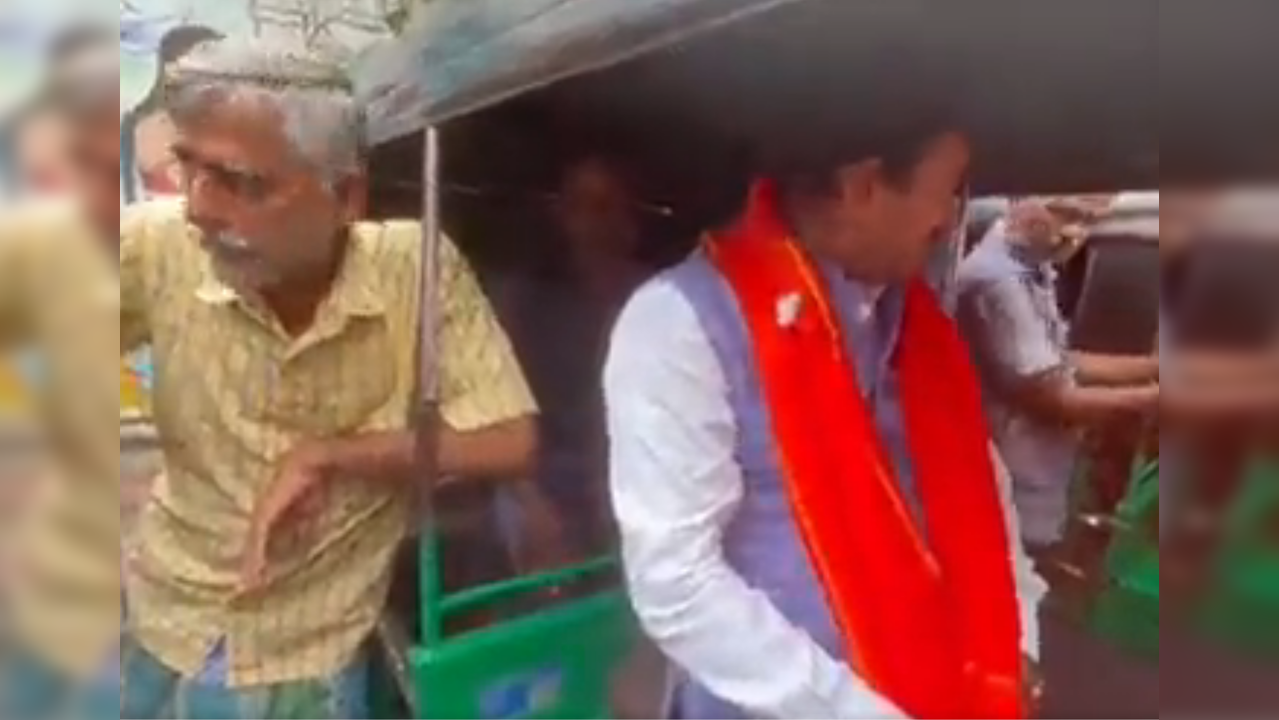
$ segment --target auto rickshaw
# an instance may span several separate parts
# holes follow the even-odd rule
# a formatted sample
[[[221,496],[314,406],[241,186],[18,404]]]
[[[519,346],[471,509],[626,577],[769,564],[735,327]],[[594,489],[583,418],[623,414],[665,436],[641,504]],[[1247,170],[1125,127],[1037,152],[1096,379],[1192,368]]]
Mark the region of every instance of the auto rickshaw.
[[[428,288],[437,271],[434,248],[443,228],[478,266],[530,250],[485,231],[517,198],[546,197],[545,170],[561,140],[606,128],[632,138],[637,158],[659,168],[647,203],[667,209],[673,248],[686,247],[740,198],[745,172],[856,139],[868,126],[908,117],[919,97],[959,93],[973,120],[976,154],[973,193],[1111,192],[1158,185],[1172,176],[1225,178],[1243,174],[1241,142],[1254,148],[1277,107],[1255,94],[1232,93],[1220,79],[1256,59],[1238,60],[1240,50],[1272,47],[1253,19],[1179,2],[1057,3],[811,0],[664,0],[657,2],[436,0],[422,7],[402,39],[363,58],[357,84],[371,103],[373,137],[387,165],[411,174],[380,186],[422,214],[426,247],[421,274]],[[450,510],[438,496],[424,512],[422,533],[406,564],[407,584],[417,589],[405,611],[389,614],[380,634],[391,688],[398,687],[413,717],[610,717],[609,678],[622,663],[634,629],[610,554],[564,569],[458,589],[442,587],[441,538]],[[419,410],[413,417],[428,474],[435,401],[434,334],[439,299],[424,293]],[[448,623],[449,617],[528,593],[539,597],[518,612],[498,611],[477,623]],[[1153,683],[1116,692],[1108,702],[1154,697],[1143,713],[1159,711],[1156,667]],[[598,583],[547,599],[545,592],[592,576]],[[1186,79],[1172,89],[1157,80],[1168,71]],[[1210,97],[1219,102],[1207,113],[1198,103]],[[1086,685],[1099,687],[1092,664]]]
[[[1083,614],[1098,632],[1147,657],[1158,657],[1159,621],[1159,476],[1157,427],[1120,420],[1087,431],[1073,493],[1074,509],[1061,555],[1055,562],[1054,579],[1071,579],[1083,585],[1084,595],[1071,598],[1077,605],[1071,609]],[[1118,198],[1109,213],[1091,227],[1081,257],[1075,259],[1082,268],[1082,285],[1071,316],[1071,346],[1078,351],[1119,356],[1147,356],[1155,351],[1159,311],[1159,208],[1157,195],[1127,194]]]

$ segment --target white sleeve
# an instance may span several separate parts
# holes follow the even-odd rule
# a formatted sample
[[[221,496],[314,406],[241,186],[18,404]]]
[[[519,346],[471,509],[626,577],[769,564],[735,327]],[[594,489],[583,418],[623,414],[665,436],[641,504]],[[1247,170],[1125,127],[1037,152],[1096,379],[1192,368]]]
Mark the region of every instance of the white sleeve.
[[[722,545],[724,529],[734,516],[743,495],[743,480],[734,453],[737,429],[722,368],[688,300],[668,281],[659,277],[636,293],[615,326],[604,378],[609,433],[612,500],[621,533],[624,562],[632,603],[645,630],[672,661],[721,699],[760,717],[790,718],[905,717],[895,706],[872,690],[843,663],[832,658],[802,630],[788,622],[763,594],[751,588],[725,561]]]
[[[1037,662],[1040,657],[1040,630],[1039,613],[1041,604],[1048,590],[1047,582],[1040,576],[1022,544],[1018,516],[1013,499],[1011,475],[993,443],[990,448],[1005,519],[1008,527],[1008,536],[1012,554],[1011,560],[1020,613],[1022,632],[1022,652]]]

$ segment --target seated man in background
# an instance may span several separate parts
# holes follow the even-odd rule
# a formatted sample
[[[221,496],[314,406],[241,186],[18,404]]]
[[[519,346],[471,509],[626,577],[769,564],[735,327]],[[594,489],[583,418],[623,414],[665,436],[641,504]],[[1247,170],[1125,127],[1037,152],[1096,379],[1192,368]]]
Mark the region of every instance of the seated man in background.
[[[588,153],[567,162],[562,170],[551,215],[553,241],[530,277],[520,277],[506,287],[498,305],[542,412],[537,476],[541,488],[553,502],[574,555],[601,555],[613,549],[615,533],[606,495],[608,471],[607,442],[600,378],[607,339],[619,311],[652,270],[640,257],[642,241],[641,207],[629,175],[617,159],[601,153]],[[663,657],[650,643],[642,640],[614,680],[614,708],[619,717],[649,718],[660,711],[661,689],[653,687],[653,680],[665,677]],[[530,503],[526,496],[505,504],[508,527],[529,523]],[[517,561],[528,565],[529,546],[516,544]]]
[[[129,565],[122,718],[366,718],[367,645],[384,610],[394,553],[413,525],[416,496],[430,491],[409,419],[417,408],[420,294],[439,293],[437,368],[439,414],[431,477],[509,476],[527,472],[536,451],[535,405],[505,338],[462,255],[445,239],[439,252],[439,287],[418,288],[422,241],[418,222],[364,223],[366,153],[364,116],[339,66],[309,52],[251,41],[222,40],[201,45],[177,62],[166,94],[176,133],[173,153],[183,172],[183,199],[133,205],[122,224],[120,256],[121,352],[149,341],[156,375],[155,419],[164,450],[164,471],[140,520],[138,551]]]
[[[1156,357],[1109,357],[1071,352],[1067,346],[1067,326],[1057,302],[1054,262],[1099,209],[1094,203],[1023,200],[1016,203],[1007,219],[999,222],[961,266],[959,318],[983,378],[992,432],[1012,475],[1023,540],[1031,554],[1041,555],[1061,540],[1068,513],[1069,490],[1080,451],[1080,430],[1155,411],[1158,404],[1158,362]]]
[[[619,161],[603,154],[585,154],[566,163],[561,174],[552,210],[552,242],[528,276],[520,277],[505,287],[497,304],[542,412],[538,481],[557,507],[578,553],[602,553],[609,546],[606,443],[600,377],[606,340],[618,311],[650,271],[638,258],[641,239],[641,211],[632,183]]]

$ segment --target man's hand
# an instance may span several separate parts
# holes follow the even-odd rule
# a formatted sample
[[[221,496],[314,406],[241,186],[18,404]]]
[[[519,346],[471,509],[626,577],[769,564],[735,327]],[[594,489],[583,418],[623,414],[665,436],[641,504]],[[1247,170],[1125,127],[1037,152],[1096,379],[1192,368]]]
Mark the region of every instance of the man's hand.
[[[1022,199],[1015,202],[1009,211],[1008,222],[1009,230],[1034,246],[1057,248],[1080,243],[1086,235],[1087,227],[1098,219],[1112,203],[1108,196],[1068,196],[1051,198],[1035,197]]]
[[[278,529],[315,514],[318,509],[319,491],[333,472],[329,454],[320,444],[303,444],[287,455],[281,464],[275,481],[265,494],[259,498],[255,508],[241,567],[241,585],[243,590],[257,589],[265,583],[271,542]]]

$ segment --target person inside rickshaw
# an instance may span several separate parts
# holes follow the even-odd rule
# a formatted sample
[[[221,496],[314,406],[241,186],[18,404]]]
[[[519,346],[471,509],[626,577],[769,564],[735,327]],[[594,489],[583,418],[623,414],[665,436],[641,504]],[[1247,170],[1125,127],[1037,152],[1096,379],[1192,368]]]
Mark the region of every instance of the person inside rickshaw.
[[[444,224],[464,255],[473,262],[479,280],[509,338],[539,407],[539,448],[530,482],[472,483],[443,488],[434,498],[441,583],[447,593],[562,565],[572,559],[606,555],[616,544],[605,497],[604,439],[598,380],[605,341],[612,318],[631,291],[655,266],[656,247],[670,239],[649,220],[655,213],[640,200],[635,173],[615,138],[560,132],[555,137],[573,136],[565,142],[535,142],[516,116],[471,146],[454,136],[449,148],[483,148],[452,166],[442,191]],[[421,157],[420,135],[374,147],[369,215],[378,218],[407,217],[421,213],[420,167],[403,159]],[[413,634],[419,629],[421,555],[416,536],[405,543],[398,556],[390,609],[396,621]],[[503,604],[448,619],[447,633],[484,626],[528,611],[546,598],[537,597],[530,603]]]
[[[983,379],[992,431],[1013,476],[1023,542],[1032,554],[1041,560],[1062,540],[1068,515],[1071,485],[1080,453],[1079,432],[1153,414],[1158,405],[1158,361],[1156,355],[1126,357],[1074,352],[1068,346],[1067,324],[1057,299],[1057,262],[1076,248],[1105,204],[1089,199],[1019,199],[1009,214],[961,264],[959,318]]]
[[[549,231],[544,246],[533,258],[532,266],[503,285],[495,304],[542,410],[538,483],[558,508],[577,554],[601,554],[612,546],[609,515],[605,496],[607,471],[603,408],[598,382],[608,335],[615,317],[634,289],[654,271],[642,253],[646,224],[642,215],[645,211],[624,160],[597,149],[571,154],[563,164],[549,209]]]

